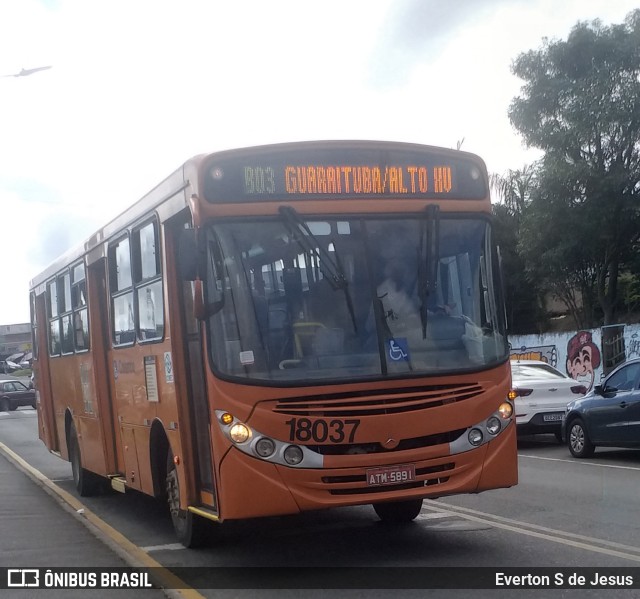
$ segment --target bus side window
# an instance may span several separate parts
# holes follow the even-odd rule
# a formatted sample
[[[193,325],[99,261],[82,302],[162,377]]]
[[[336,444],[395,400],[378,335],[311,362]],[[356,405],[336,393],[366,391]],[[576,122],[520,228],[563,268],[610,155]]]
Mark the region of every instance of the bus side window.
[[[109,248],[109,281],[111,297],[112,335],[114,345],[121,345],[133,343],[135,339],[134,297],[132,283],[130,245],[129,236],[122,238]]]

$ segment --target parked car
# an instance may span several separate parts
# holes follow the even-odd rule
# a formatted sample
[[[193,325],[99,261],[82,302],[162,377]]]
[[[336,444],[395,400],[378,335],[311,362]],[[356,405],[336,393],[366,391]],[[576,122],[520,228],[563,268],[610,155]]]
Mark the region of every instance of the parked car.
[[[608,375],[600,385],[596,385],[585,397],[571,402],[567,407],[562,424],[563,438],[567,440],[570,451],[574,457],[583,458],[592,456],[597,446],[640,447],[640,358],[624,362]]]
[[[4,360],[0,360],[0,373],[7,374],[14,372],[14,371],[19,369],[19,366],[14,363],[10,361]]]
[[[567,404],[579,395],[583,396],[587,391],[586,387],[567,376],[546,362],[531,360],[512,360],[511,364],[512,378],[512,389],[516,392],[515,405],[517,432],[522,434],[553,433],[561,442],[561,423]]]
[[[27,406],[36,407],[36,390],[30,389],[19,380],[0,380],[0,411],[5,412],[12,411],[21,406]]]

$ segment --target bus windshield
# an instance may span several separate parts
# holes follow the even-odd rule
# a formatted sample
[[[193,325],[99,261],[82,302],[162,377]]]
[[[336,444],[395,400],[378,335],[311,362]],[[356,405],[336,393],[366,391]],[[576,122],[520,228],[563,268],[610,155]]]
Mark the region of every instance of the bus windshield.
[[[489,221],[482,217],[434,215],[434,211],[400,217],[300,217],[292,210],[282,210],[279,218],[220,221],[206,228],[207,262],[208,346],[213,367],[220,376],[280,385],[323,381],[335,383],[367,379],[464,372],[489,367],[505,360],[508,355],[496,253],[492,245]]]

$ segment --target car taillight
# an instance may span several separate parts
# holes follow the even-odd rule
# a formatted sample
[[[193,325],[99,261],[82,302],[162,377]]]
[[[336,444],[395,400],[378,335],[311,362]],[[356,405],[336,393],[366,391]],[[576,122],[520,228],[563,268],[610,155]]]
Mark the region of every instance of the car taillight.
[[[587,393],[587,388],[583,385],[575,385],[577,386],[572,386],[571,389],[572,393],[576,394],[580,394],[583,395]]]
[[[519,388],[514,388],[517,397],[525,397],[530,395],[533,391],[533,389]]]

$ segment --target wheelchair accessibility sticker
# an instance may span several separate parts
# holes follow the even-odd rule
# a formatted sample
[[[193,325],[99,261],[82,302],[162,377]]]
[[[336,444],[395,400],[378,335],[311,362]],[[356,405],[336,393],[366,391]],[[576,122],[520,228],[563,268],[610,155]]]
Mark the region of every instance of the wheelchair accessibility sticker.
[[[392,338],[386,341],[388,357],[391,361],[409,361],[409,352],[408,343],[406,338]]]

